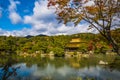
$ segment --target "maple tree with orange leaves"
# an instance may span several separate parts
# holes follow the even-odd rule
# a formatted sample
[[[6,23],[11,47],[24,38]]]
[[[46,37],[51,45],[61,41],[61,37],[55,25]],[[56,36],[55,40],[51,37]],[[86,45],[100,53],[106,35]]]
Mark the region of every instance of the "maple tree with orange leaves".
[[[89,29],[94,28],[104,37],[105,37],[107,41],[111,44],[114,50],[114,52],[118,53],[119,56],[120,54],[120,47],[118,45],[117,41],[112,37],[111,33],[111,29],[117,27],[115,28],[120,28],[120,0],[48,0],[48,7],[51,8],[49,7],[54,7],[56,11],[55,13],[57,14],[57,18],[59,22],[64,22],[62,23],[67,24],[69,22],[73,22],[75,26],[79,24],[81,21],[85,21],[90,24],[89,27]]]

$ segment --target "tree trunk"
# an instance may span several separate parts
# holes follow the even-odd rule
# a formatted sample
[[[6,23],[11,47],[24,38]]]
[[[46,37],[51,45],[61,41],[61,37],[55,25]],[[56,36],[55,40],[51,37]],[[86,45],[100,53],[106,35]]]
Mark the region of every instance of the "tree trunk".
[[[111,43],[113,47],[115,53],[116,52],[119,56],[120,54],[120,49],[118,45],[112,40],[111,39]]]
[[[113,48],[114,53],[115,51],[120,57],[120,47],[119,47],[117,42],[112,38],[110,30],[109,30],[106,35],[107,37],[106,38],[112,46]]]

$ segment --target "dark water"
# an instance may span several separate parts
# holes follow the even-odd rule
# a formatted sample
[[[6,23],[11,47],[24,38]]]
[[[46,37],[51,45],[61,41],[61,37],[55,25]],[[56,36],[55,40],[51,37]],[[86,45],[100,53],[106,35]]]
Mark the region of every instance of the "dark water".
[[[7,80],[120,80],[120,66],[114,67],[115,64],[105,65],[99,65],[99,60],[85,59],[69,58],[70,59],[60,58],[51,59],[47,58],[43,58],[41,59],[36,61],[30,62],[20,62],[12,65],[8,67],[8,70],[3,70],[3,67],[0,68],[0,79]],[[12,73],[11,74],[11,75],[8,74]],[[2,77],[5,76],[5,78]],[[6,75],[5,73],[6,71]],[[10,76],[7,76],[8,75]]]

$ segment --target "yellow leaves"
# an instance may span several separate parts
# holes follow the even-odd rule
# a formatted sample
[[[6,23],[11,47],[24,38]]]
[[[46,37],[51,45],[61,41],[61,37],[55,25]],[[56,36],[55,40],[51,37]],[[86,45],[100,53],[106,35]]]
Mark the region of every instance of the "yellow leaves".
[[[108,1],[102,0],[93,0],[94,6],[90,5],[92,6],[85,6],[83,5],[87,3],[92,0],[48,0],[50,4],[56,8],[56,13],[58,17],[58,19],[60,22],[64,22],[66,24],[68,22],[72,22],[76,25],[75,26],[82,20],[84,20],[90,23],[90,25],[93,21],[94,22],[99,25],[102,26],[97,22],[101,20],[102,21],[103,19],[103,23],[105,20],[106,22],[110,22],[110,20],[115,13],[118,12],[119,12],[118,7],[114,2],[114,6],[112,6],[113,2],[111,2],[113,0],[106,0]],[[108,4],[109,1],[111,4]],[[77,3],[77,7],[76,5]]]
[[[67,4],[71,1],[69,0],[56,0],[56,4],[60,5],[58,7],[61,9],[67,6],[69,5]]]
[[[98,15],[95,15],[93,19],[95,22],[103,18],[101,16],[97,14]]]
[[[83,19],[84,14],[82,13],[76,13],[76,11],[74,9],[70,8],[64,8],[66,9],[58,12],[57,11],[58,18],[57,18],[61,23],[63,21],[65,25],[67,22],[74,22],[75,26]]]
[[[75,24],[75,27],[78,23],[79,25],[79,23],[82,19],[83,18],[78,18],[74,24]]]
[[[47,4],[48,7],[53,6],[57,5],[56,4],[55,0],[48,0],[48,6]]]
[[[94,15],[94,13],[95,15],[97,11],[98,13],[98,7],[92,6],[86,6],[85,8],[87,12]]]
[[[62,11],[58,13],[58,16],[62,17],[64,13],[64,11]]]
[[[58,5],[59,8],[62,8],[68,5],[66,4],[71,0],[48,0],[48,7]]]
[[[76,20],[74,21],[75,27],[78,23],[79,25],[79,23],[83,18],[84,14],[79,14],[76,16]]]
[[[82,0],[73,0],[73,3],[84,1]],[[86,0],[86,1],[87,1],[88,0]]]
[[[57,0],[56,3],[58,3],[60,5],[66,6],[66,4],[71,0]]]

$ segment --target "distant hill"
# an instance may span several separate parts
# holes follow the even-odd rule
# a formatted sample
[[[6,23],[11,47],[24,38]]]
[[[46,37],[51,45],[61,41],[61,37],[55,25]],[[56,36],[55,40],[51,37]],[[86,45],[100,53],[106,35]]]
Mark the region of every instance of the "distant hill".
[[[26,38],[30,38],[35,36],[30,35],[27,35],[27,36],[24,37]]]
[[[38,35],[36,36],[47,36],[49,35],[40,34]]]
[[[36,37],[45,37],[49,35],[40,34],[35,36],[29,35],[25,36],[25,38],[29,38]]]

